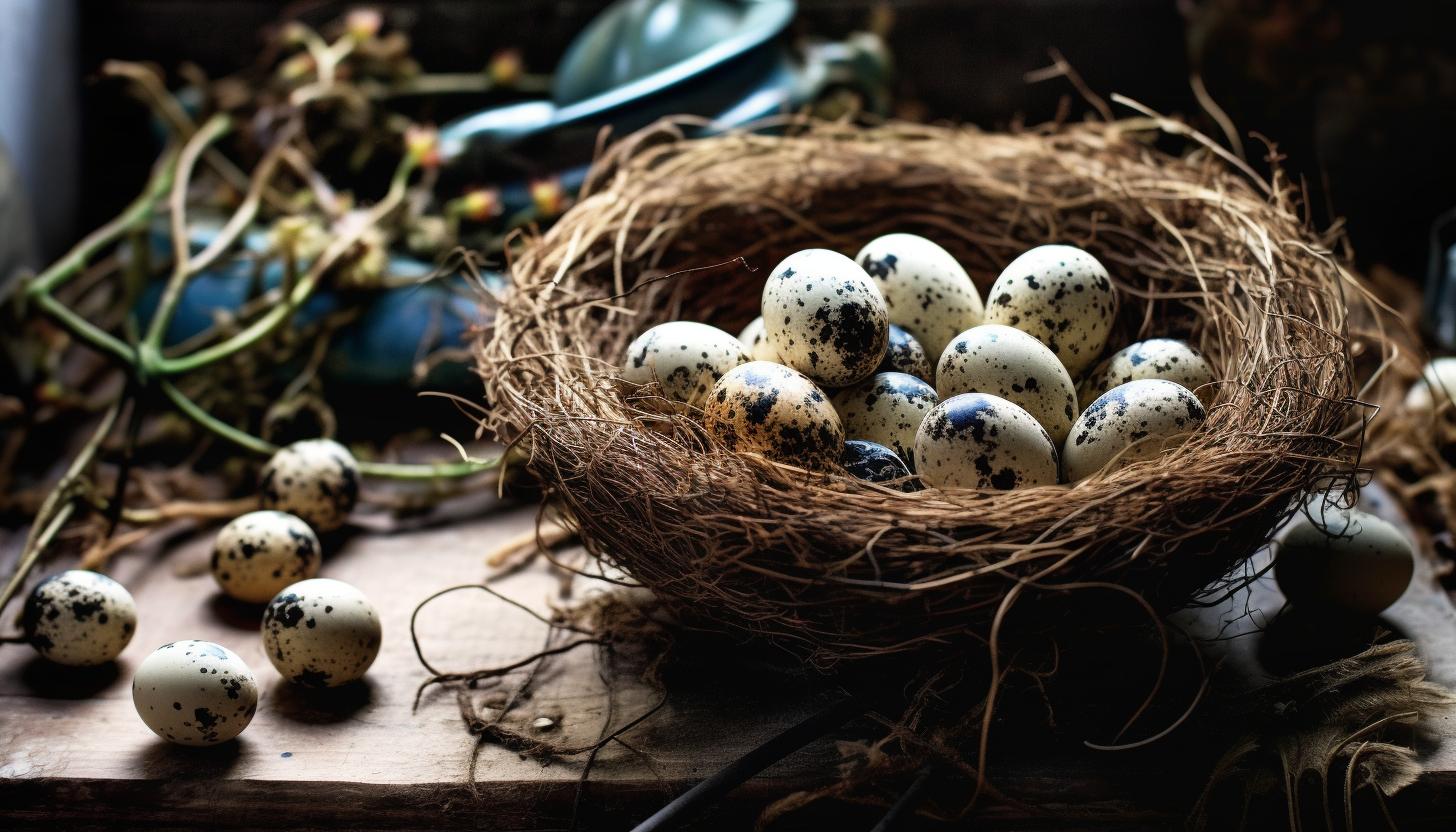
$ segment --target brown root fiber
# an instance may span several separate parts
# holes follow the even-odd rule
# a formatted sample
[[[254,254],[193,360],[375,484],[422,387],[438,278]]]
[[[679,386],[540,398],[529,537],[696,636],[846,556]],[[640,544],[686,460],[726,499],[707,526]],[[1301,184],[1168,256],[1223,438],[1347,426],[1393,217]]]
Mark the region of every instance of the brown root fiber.
[[[1154,149],[1164,120],[1143,119],[1010,134],[904,124],[872,128],[804,122],[784,136],[736,135],[688,141],[670,124],[659,124],[616,145],[595,166],[579,204],[510,264],[514,284],[477,351],[490,405],[487,425],[518,447],[590,551],[652,589],[679,615],[718,628],[767,637],[824,666],[846,659],[986,644],[993,620],[1013,586],[1032,596],[1074,584],[1117,583],[1165,610],[1185,603],[1252,553],[1307,492],[1353,474],[1361,432],[1348,339],[1345,293],[1358,291],[1335,253],[1339,231],[1318,235],[1298,212],[1297,193],[1277,170],[1269,183],[1233,168],[1199,145],[1181,159]],[[734,333],[756,315],[764,279],[778,260],[802,248],[823,247],[851,254],[875,236],[898,231],[930,236],[960,259],[983,291],[1011,259],[1034,245],[1057,242],[1083,246],[1107,265],[1119,290],[1120,310],[1109,351],[1148,336],[1185,337],[1208,354],[1222,380],[1205,426],[1186,443],[1160,458],[1078,483],[1008,492],[926,491],[908,494],[859,482],[838,471],[816,474],[726,450],[706,436],[695,413],[664,415],[650,388],[630,390],[613,378],[627,343],[649,326],[674,319],[704,320]]]

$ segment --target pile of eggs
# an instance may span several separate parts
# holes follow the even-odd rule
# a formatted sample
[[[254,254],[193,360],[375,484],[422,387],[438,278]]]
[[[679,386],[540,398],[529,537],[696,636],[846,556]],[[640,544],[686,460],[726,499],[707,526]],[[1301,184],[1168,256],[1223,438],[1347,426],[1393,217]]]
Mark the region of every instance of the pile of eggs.
[[[331,440],[305,440],[279,450],[261,472],[260,501],[265,508],[234,519],[216,534],[210,569],[221,592],[240,602],[261,605],[261,646],[277,672],[295,684],[310,688],[336,687],[361,678],[376,659],[383,637],[378,613],[363,593],[345,582],[317,577],[323,553],[317,533],[332,531],[344,523],[358,496],[359,466],[347,449]],[[134,705],[143,722],[160,737],[180,745],[211,745],[231,740],[244,730],[256,712],[259,696],[255,675],[239,655],[224,646],[201,640],[184,640],[161,646],[136,667],[132,687]],[[138,622],[136,601],[119,582],[94,572],[73,570],[44,579],[28,596],[21,619],[27,641],[44,657],[63,666],[94,666],[114,660],[130,642]]]
[[[840,468],[867,482],[900,482],[902,488],[1012,489],[1072,482],[1161,454],[1201,426],[1216,379],[1207,359],[1188,343],[1170,339],[1148,339],[1103,357],[1117,311],[1117,294],[1104,266],[1088,252],[1066,245],[1037,246],[1010,262],[983,299],[967,273],[951,254],[928,238],[896,232],[873,240],[853,259],[825,248],[800,251],[784,259],[770,274],[762,294],[761,314],[737,336],[703,323],[676,321],[653,326],[630,344],[620,376],[633,385],[657,384],[661,396],[685,411],[700,410],[707,430],[727,447],[808,469]]]

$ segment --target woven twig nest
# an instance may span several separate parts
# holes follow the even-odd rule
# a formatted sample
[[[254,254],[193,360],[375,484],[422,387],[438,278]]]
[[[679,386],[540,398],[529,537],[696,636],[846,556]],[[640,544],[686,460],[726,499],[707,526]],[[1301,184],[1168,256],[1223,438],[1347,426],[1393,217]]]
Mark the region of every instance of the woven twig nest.
[[[530,465],[591,552],[647,586],[685,617],[721,628],[767,636],[825,664],[848,658],[984,643],[1009,597],[1116,583],[1164,609],[1185,603],[1252,553],[1311,488],[1350,473],[1358,434],[1343,288],[1349,279],[1323,239],[1298,216],[1288,184],[1238,172],[1205,148],[1179,159],[1153,149],[1149,121],[1085,125],[1012,135],[907,124],[868,129],[817,123],[789,136],[736,135],[688,141],[663,124],[620,142],[597,163],[579,204],[511,264],[513,284],[479,350],[493,429],[528,453]],[[671,413],[646,389],[614,379],[627,343],[651,325],[678,319],[704,321],[734,332],[756,316],[764,280],[778,260],[805,247],[831,248],[850,255],[877,235],[899,231],[927,235],[959,257],[983,292],[1011,259],[1034,245],[1065,242],[1090,250],[1108,267],[1120,294],[1119,318],[1108,351],[1149,336],[1186,338],[1205,352],[1222,380],[1205,425],[1185,444],[1160,458],[1076,483],[1014,491],[896,491],[831,473],[813,473],[724,449],[705,434],[699,413]]]

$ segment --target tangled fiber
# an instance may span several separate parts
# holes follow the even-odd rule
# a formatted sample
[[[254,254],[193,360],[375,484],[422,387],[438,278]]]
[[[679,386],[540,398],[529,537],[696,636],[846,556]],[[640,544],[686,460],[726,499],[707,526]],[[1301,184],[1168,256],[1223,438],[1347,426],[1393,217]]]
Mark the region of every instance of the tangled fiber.
[[[690,141],[670,122],[651,127],[607,149],[593,168],[578,205],[509,264],[513,281],[477,351],[488,399],[487,426],[518,447],[590,552],[653,590],[679,617],[702,625],[770,638],[824,667],[846,659],[991,645],[993,667],[997,629],[1015,598],[1096,586],[1136,593],[1158,612],[1187,603],[1257,549],[1311,488],[1332,486],[1355,470],[1365,412],[1356,396],[1344,294],[1357,286],[1334,252],[1340,231],[1316,232],[1300,212],[1299,191],[1276,169],[1269,181],[1178,123],[1153,117],[1108,123],[1060,125],[1014,134],[903,124],[867,128],[807,121],[776,137],[743,133]],[[1185,338],[1205,352],[1221,379],[1206,424],[1185,443],[1162,456],[1077,483],[1007,492],[926,490],[909,494],[854,480],[840,471],[810,472],[722,448],[702,430],[699,413],[668,409],[653,385],[636,389],[614,377],[630,340],[654,324],[681,319],[709,322],[734,333],[756,315],[764,279],[778,260],[802,248],[821,247],[852,254],[872,238],[888,232],[914,232],[938,241],[959,259],[983,292],[1011,259],[1036,244],[1069,243],[1093,252],[1112,274],[1121,304],[1109,351],[1150,336]],[[1173,131],[1193,139],[1182,157],[1157,149]]]

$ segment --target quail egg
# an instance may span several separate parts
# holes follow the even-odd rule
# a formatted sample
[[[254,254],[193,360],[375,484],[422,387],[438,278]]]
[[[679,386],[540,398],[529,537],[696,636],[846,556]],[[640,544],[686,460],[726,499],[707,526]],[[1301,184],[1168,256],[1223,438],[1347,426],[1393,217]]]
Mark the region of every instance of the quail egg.
[[[920,342],[933,360],[958,333],[983,323],[984,309],[982,298],[967,273],[950,253],[933,241],[914,234],[895,233],[876,238],[859,251],[855,259],[876,282],[885,298],[890,322],[904,328]]]
[[[1100,395],[1117,386],[1138,379],[1163,379],[1175,382],[1194,392],[1206,408],[1211,404],[1214,391],[1210,385],[1216,380],[1205,355],[1184,341],[1158,338],[1135,343],[1115,353],[1086,375],[1078,386],[1080,408],[1085,409]]]
[[[1358,614],[1373,615],[1381,612],[1401,597],[1413,576],[1415,552],[1409,540],[1393,524],[1366,512],[1329,506],[1311,506],[1312,519],[1303,515],[1292,524],[1278,549],[1274,567],[1276,581],[1290,603],[1299,608],[1331,608]]]
[[[777,354],[768,346],[763,317],[759,316],[747,325],[737,338],[745,347],[752,360],[770,361],[776,363],[780,363]]]
[[[333,440],[317,439],[295,442],[275,453],[261,472],[260,487],[263,508],[290,513],[302,519],[319,532],[327,532],[340,527],[345,523],[358,498],[360,475],[357,461],[345,447]]]
[[[892,324],[889,328],[888,345],[885,356],[875,370],[876,373],[889,372],[905,373],[928,382],[932,380],[934,371],[930,358],[921,344],[903,328]]]
[[[1062,455],[1065,479],[1074,482],[1097,472],[1115,458],[1119,468],[1136,461],[1155,458],[1176,439],[1198,428],[1205,419],[1205,409],[1193,393],[1175,382],[1159,379],[1140,379],[1119,386],[1097,398],[1078,418],[1064,444]]]
[[[911,473],[903,460],[890,449],[877,443],[859,440],[850,440],[845,442],[840,464],[851,476],[864,481],[878,483],[890,482],[909,477]],[[918,490],[918,484],[907,480],[902,489],[907,492]]]
[[[915,439],[915,453],[918,474],[925,483],[940,488],[987,489],[1007,490],[1058,483],[1058,456],[1056,448],[1046,431],[1030,413],[1010,401],[983,393],[968,393],[951,397],[934,408],[921,425]]]
[[[1077,414],[1076,388],[1066,369],[1048,347],[1027,333],[1008,326],[989,324],[973,328],[957,336],[941,354],[936,372],[938,394],[943,400],[962,393],[983,393],[999,397],[1017,404],[1035,417],[1058,446],[1064,441]]]
[[[1094,256],[1078,248],[1062,245],[1045,245],[1027,251],[1011,262],[994,283],[987,297],[985,323],[1007,325],[1029,333],[1048,346],[1074,378],[1098,359],[1108,339],[1116,313],[1116,295],[1107,271]]]
[[[888,447],[906,462],[911,471],[916,470],[915,441],[917,430],[926,416],[940,401],[935,389],[925,382],[908,374],[893,372],[878,373],[863,381],[838,393],[832,401],[839,414],[846,438],[872,442]]]
[[[298,517],[282,512],[265,510],[242,515],[224,526],[216,537],[211,563],[214,578],[224,593],[241,601],[260,604],[266,602],[288,585],[316,576],[321,561],[321,547],[312,529]]]
[[[311,688],[335,687],[361,678],[377,657],[381,644],[382,631],[378,614],[363,593],[349,584],[331,579],[314,578],[296,583],[280,592],[266,607],[262,623],[262,635],[265,652],[279,673],[296,684]]]
[[[213,745],[231,740],[245,729],[255,714],[258,702],[258,691],[252,672],[237,654],[217,644],[198,640],[187,640],[164,645],[146,658],[138,667],[133,677],[132,692],[134,704],[143,722],[160,737],[176,744],[192,746]]]
[[[841,420],[826,395],[809,377],[791,368],[769,362],[755,361],[734,368],[726,373],[715,386],[704,408],[706,430],[731,450],[758,453],[767,458],[808,468],[826,468],[839,460],[844,437]]]
[[[1423,368],[1423,377],[1415,383],[1408,392],[1404,402],[1405,408],[1416,411],[1431,411],[1437,403],[1445,404],[1456,392],[1456,357],[1435,358]]]
[[[114,660],[130,642],[136,627],[137,609],[133,598],[121,584],[106,576],[85,570],[71,570],[53,576],[38,584],[27,598],[22,614],[22,628],[28,642],[44,657],[59,664],[71,666],[94,666]]]
[[[672,401],[700,407],[710,389],[729,369],[752,360],[745,345],[723,330],[701,323],[686,321],[676,321],[657,325],[643,333],[628,347],[621,375],[624,380],[641,386],[659,380],[665,396]]]
[[[888,313],[885,301],[874,281],[853,261],[839,253],[823,249],[809,249],[786,257],[769,276],[762,295],[762,308],[768,345],[784,364],[827,386],[845,386],[870,375],[885,355],[888,342]]]

